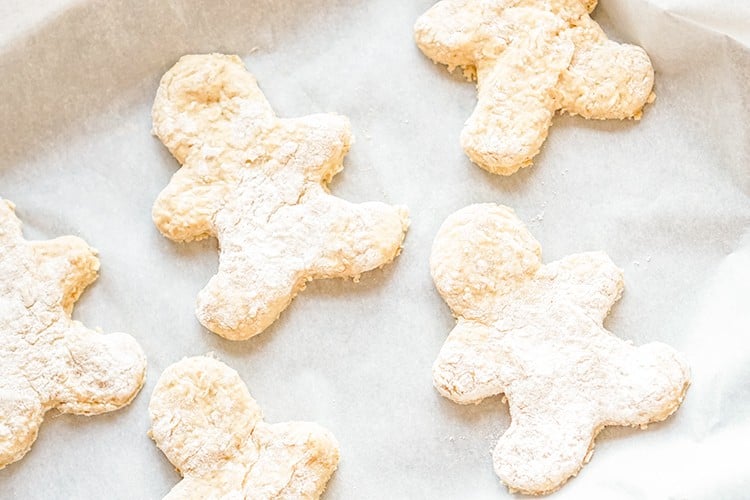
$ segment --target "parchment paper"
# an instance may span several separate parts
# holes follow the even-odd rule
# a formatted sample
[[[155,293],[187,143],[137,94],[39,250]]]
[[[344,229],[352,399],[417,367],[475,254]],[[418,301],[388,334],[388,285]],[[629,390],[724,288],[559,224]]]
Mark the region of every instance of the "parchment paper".
[[[89,418],[49,414],[29,455],[0,472],[0,497],[31,499],[162,498],[180,477],[147,436],[149,396],[162,369],[185,356],[212,352],[239,371],[270,421],[311,420],[330,428],[341,442],[342,464],[329,485],[326,499],[449,499],[510,497],[492,471],[490,451],[510,421],[500,397],[466,408],[441,398],[431,385],[431,365],[455,320],[434,289],[427,264],[432,240],[444,217],[472,202],[499,202],[512,206],[540,241],[547,261],[580,251],[605,250],[626,272],[626,292],[606,323],[615,334],[639,344],[659,339],[688,354],[695,379],[682,408],[666,422],[641,431],[610,427],[599,436],[592,462],[554,498],[747,498],[750,494],[750,466],[745,454],[750,438],[750,205],[750,5],[744,0],[602,0],[594,16],[613,38],[645,46],[655,66],[657,99],[640,122],[591,121],[558,116],[536,165],[508,178],[493,176],[470,164],[459,146],[458,135],[476,100],[473,86],[426,59],[412,43],[412,23],[433,1],[372,0],[308,1],[173,0],[25,2],[6,0],[0,6],[0,195],[15,202],[30,239],[76,233],[100,251],[102,275],[81,299],[74,317],[105,331],[126,331],[138,338],[149,358],[148,381],[133,404],[120,412]],[[232,343],[202,329],[192,313],[196,294],[217,269],[216,241],[178,245],[161,236],[150,221],[151,205],[178,165],[150,131],[150,109],[159,78],[182,54],[213,51],[240,54],[281,117],[333,111],[350,116],[357,140],[332,188],[335,194],[353,201],[378,200],[409,205],[413,221],[403,252],[393,265],[364,275],[358,284],[341,280],[313,282],[268,331],[247,342]]]

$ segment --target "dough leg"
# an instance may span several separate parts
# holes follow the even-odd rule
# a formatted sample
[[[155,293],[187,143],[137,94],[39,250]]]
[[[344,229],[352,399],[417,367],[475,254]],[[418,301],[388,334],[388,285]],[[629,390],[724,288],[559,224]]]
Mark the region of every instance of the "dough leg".
[[[362,273],[382,266],[392,261],[399,252],[408,224],[408,216],[405,209],[393,207],[379,202],[355,204],[326,194],[321,196],[316,200],[301,207],[294,207],[298,211],[305,210],[304,217],[310,220],[310,224],[313,228],[309,237],[315,238],[320,249],[318,255],[310,265],[308,271],[315,278],[356,277]]]
[[[237,258],[225,258],[223,255],[219,271],[200,292],[197,299],[196,314],[200,322],[208,329],[230,340],[245,340],[260,333],[276,320],[289,304],[296,293],[304,283],[298,271],[273,261],[260,261],[238,264]]]
[[[490,172],[508,176],[523,167],[529,166],[546,138],[551,121],[557,106],[553,92],[561,73],[569,64],[573,51],[573,43],[558,36],[562,23],[553,15],[541,15],[534,9],[507,9],[506,17],[515,22],[528,24],[529,28],[517,41],[508,46],[496,61],[489,61],[478,67],[478,103],[461,134],[461,144],[472,161]]]
[[[38,431],[43,419],[44,411],[38,395],[30,386],[22,389],[26,382],[21,380],[19,384],[15,384],[10,380],[3,380],[0,384],[0,469],[11,463],[20,459],[28,452],[37,437]]]
[[[220,500],[223,496],[221,491],[212,485],[198,479],[186,477],[173,487],[163,499],[164,500]]]
[[[289,422],[270,425],[259,424],[252,435],[262,451],[245,481],[245,497],[250,498],[318,498],[338,464],[339,458],[338,444],[332,434],[316,424],[303,422]]]
[[[567,34],[574,41],[576,48],[570,65],[562,74],[559,87],[561,98],[560,106],[568,112],[578,114],[586,118],[601,119],[621,119],[639,117],[642,109],[651,96],[654,80],[654,72],[649,57],[642,48],[627,44],[621,44],[608,40],[599,26],[590,20],[587,24],[571,29]]]
[[[563,402],[557,402],[560,410],[553,412],[530,409],[522,416],[512,414],[513,419],[510,427],[499,441],[493,453],[493,460],[496,473],[509,488],[528,494],[548,493],[558,488],[583,466],[590,448],[595,430],[593,421],[586,425],[586,416],[577,413],[574,408],[566,406]]]
[[[59,376],[61,382],[55,386],[56,393],[54,398],[58,403],[57,407],[61,412],[88,415],[92,415],[114,410],[127,405],[139,391],[144,381],[146,365],[146,358],[140,347],[132,337],[123,333],[102,334],[89,330],[77,322],[73,322],[65,336],[56,346],[61,349],[60,357],[66,361]]]
[[[625,345],[623,355],[612,358],[611,378],[610,382],[612,397],[603,402],[604,414],[608,416],[607,425],[642,425],[663,420],[675,411],[682,402],[690,380],[689,368],[681,355],[668,345],[656,342],[636,347]]]

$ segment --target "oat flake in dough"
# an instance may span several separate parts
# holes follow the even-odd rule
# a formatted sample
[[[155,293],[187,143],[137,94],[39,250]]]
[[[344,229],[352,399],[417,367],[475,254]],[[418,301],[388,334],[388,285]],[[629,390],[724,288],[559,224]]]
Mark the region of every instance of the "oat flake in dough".
[[[149,407],[152,424],[149,434],[170,461],[184,477],[165,498],[173,500],[184,499],[251,499],[256,500],[279,499],[316,499],[321,495],[339,460],[338,444],[331,433],[314,423],[296,422],[269,424],[263,421],[261,411],[237,373],[222,362],[205,356],[184,359],[168,367],[157,382]]]
[[[473,162],[493,173],[509,175],[531,164],[546,138],[554,113],[560,110],[594,119],[640,118],[643,106],[653,98],[653,69],[645,51],[639,47],[611,41],[589,14],[596,6],[596,0],[442,0],[417,19],[414,29],[417,45],[433,61],[448,65],[449,69],[462,66],[466,74],[477,79],[478,103],[461,134],[462,147]]]
[[[101,334],[91,330],[70,317],[74,304],[85,288],[97,278],[99,263],[94,250],[79,238],[70,235],[47,241],[26,241],[22,236],[21,223],[15,215],[13,204],[0,198],[0,359],[0,468],[20,459],[30,450],[46,412],[54,408],[65,414],[93,415],[118,409],[128,404],[139,391],[144,381],[146,360],[142,350],[133,338],[123,333]]]
[[[337,114],[319,114],[290,119],[277,118],[253,78],[236,55],[186,55],[162,77],[153,108],[153,130],[182,165],[153,206],[153,221],[164,235],[178,242],[217,236],[221,247],[219,271],[198,295],[197,316],[206,328],[231,340],[243,340],[261,332],[274,321],[309,280],[317,278],[354,277],[390,262],[399,253],[408,223],[407,209],[375,202],[354,204],[328,194],[327,184],[340,170],[352,138],[348,119]]]
[[[436,287],[458,320],[442,348],[433,368],[434,385],[442,395],[460,404],[476,403],[503,392],[508,401],[512,424],[498,442],[493,454],[495,472],[511,490],[531,494],[550,493],[576,474],[592,454],[595,436],[605,425],[640,426],[666,419],[680,406],[689,384],[689,369],[682,355],[663,343],[654,342],[637,347],[612,335],[602,323],[623,290],[623,274],[602,251],[576,254],[542,265],[540,246],[509,207],[477,203],[448,216],[438,233],[431,254],[431,271]]]

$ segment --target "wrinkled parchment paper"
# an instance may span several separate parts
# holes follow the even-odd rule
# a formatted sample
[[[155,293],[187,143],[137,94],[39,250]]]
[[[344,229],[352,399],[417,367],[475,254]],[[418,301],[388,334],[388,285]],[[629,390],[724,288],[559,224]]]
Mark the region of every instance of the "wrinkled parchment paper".
[[[639,344],[659,339],[688,354],[695,379],[682,408],[669,421],[641,430],[609,428],[600,435],[592,462],[554,498],[747,498],[750,493],[750,466],[744,453],[750,440],[750,124],[750,4],[742,0],[602,0],[594,16],[613,38],[644,45],[655,65],[657,99],[640,122],[596,122],[558,116],[536,165],[508,178],[493,176],[470,164],[459,146],[458,135],[476,100],[473,86],[426,59],[412,43],[412,23],[433,1],[372,0],[284,1],[259,0],[5,1],[0,7],[0,195],[15,202],[29,238],[79,235],[101,252],[102,276],[81,299],[74,317],[106,331],[126,331],[138,338],[149,358],[148,380],[134,403],[122,411],[91,418],[49,415],[30,454],[0,472],[0,497],[31,499],[162,498],[180,477],[148,437],[147,401],[161,371],[181,357],[211,352],[239,371],[270,421],[312,420],[332,430],[341,442],[342,464],[329,485],[326,499],[449,499],[510,497],[492,471],[490,451],[510,421],[500,397],[466,408],[441,398],[431,385],[431,365],[454,321],[434,289],[427,264],[432,240],[444,217],[469,203],[491,201],[512,205],[540,241],[547,261],[580,251],[604,250],[626,271],[626,292],[606,323],[615,334]],[[161,236],[150,221],[150,206],[178,165],[150,131],[150,108],[160,76],[183,54],[213,51],[240,54],[281,117],[333,111],[350,116],[357,140],[332,188],[337,195],[354,201],[377,200],[410,205],[413,221],[402,256],[384,269],[366,274],[358,284],[339,280],[314,282],[266,332],[248,342],[232,343],[202,329],[192,313],[196,293],[217,269],[216,241],[178,245]]]

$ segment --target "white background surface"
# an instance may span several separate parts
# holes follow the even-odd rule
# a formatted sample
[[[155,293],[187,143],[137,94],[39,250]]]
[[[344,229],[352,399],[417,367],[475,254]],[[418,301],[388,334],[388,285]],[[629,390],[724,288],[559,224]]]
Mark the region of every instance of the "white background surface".
[[[162,369],[183,357],[211,351],[240,372],[270,422],[311,419],[335,432],[343,457],[325,499],[430,498],[503,498],[509,496],[492,471],[490,451],[510,420],[500,397],[466,408],[441,398],[431,386],[431,365],[454,321],[433,287],[427,266],[432,238],[446,216],[469,203],[492,201],[512,206],[540,241],[547,261],[580,251],[605,250],[626,272],[626,292],[606,323],[615,334],[638,343],[661,339],[688,354],[695,379],[682,408],[668,421],[643,431],[610,427],[600,435],[592,462],[554,498],[747,498],[750,472],[744,453],[750,438],[750,235],[750,48],[750,5],[743,0],[603,0],[594,15],[613,38],[644,45],[655,65],[657,101],[647,108],[642,122],[597,122],[558,116],[536,165],[506,179],[486,173],[466,160],[457,135],[476,101],[473,86],[427,60],[413,44],[411,25],[432,1],[215,1],[179,0],[19,2],[4,0],[0,6],[0,195],[15,202],[29,239],[77,234],[100,251],[102,277],[85,293],[73,315],[90,326],[134,335],[150,359],[146,385],[131,407],[93,418],[49,414],[29,455],[0,472],[0,498],[161,498],[180,478],[147,436],[149,396]],[[269,330],[246,342],[232,343],[202,329],[193,315],[194,296],[217,269],[216,241],[178,245],[161,236],[150,221],[150,206],[178,165],[150,132],[150,108],[160,76],[183,54],[213,51],[240,54],[281,117],[333,111],[350,116],[357,140],[332,188],[335,194],[353,201],[378,200],[409,205],[413,222],[402,254],[393,265],[364,275],[358,284],[341,280],[313,282]]]

